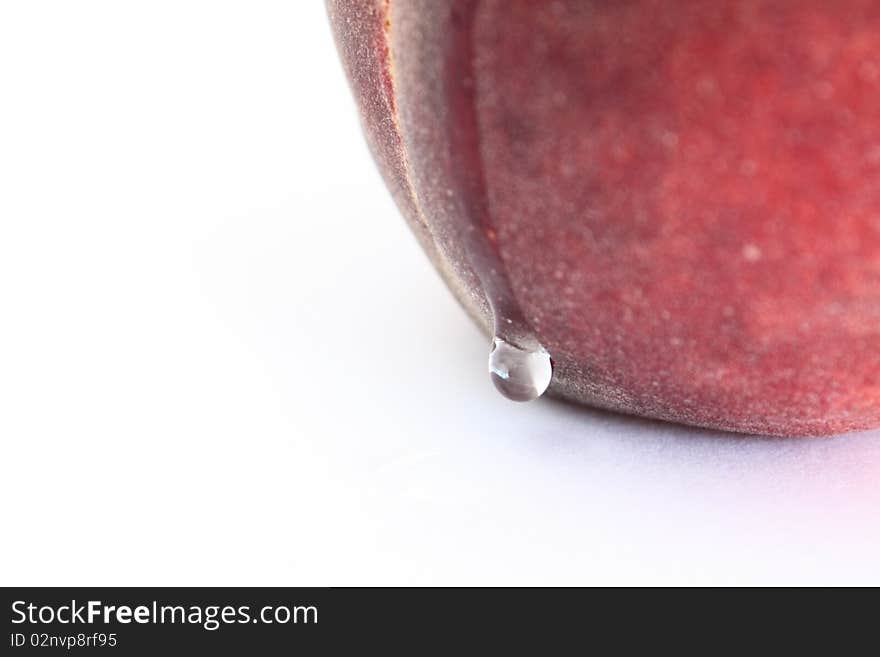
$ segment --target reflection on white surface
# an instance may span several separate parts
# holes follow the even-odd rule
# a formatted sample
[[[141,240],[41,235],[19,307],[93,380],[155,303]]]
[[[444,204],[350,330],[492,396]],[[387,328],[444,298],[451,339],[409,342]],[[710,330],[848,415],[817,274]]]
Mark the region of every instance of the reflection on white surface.
[[[2,521],[17,537],[0,547],[0,580],[7,584],[371,584],[880,583],[880,433],[797,440],[747,438],[616,416],[546,400],[518,406],[499,397],[485,377],[487,343],[456,305],[399,219],[369,160],[318,3],[155,2],[143,17],[112,3],[56,3],[52,12],[21,3],[0,8],[0,85],[21,102],[0,105],[0,175],[7,184],[0,198],[0,413]],[[106,11],[122,28],[108,33]]]

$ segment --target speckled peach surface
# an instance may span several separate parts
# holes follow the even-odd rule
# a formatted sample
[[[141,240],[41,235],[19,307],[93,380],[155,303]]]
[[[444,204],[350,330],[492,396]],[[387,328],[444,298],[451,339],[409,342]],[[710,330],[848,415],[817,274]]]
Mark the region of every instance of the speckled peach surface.
[[[485,206],[495,246],[522,315],[554,357],[553,394],[592,405],[678,422],[746,432],[791,435],[826,434],[879,425],[880,269],[880,4],[865,0],[666,2],[530,2],[523,0],[392,0],[385,2],[333,0],[329,2],[343,56],[358,69],[368,61],[385,61],[400,147],[407,167],[402,177],[427,228],[427,244],[441,254],[458,287],[481,297],[462,235],[474,221],[467,214],[476,193]],[[338,18],[358,14],[381,20],[387,59],[347,54],[347,48],[379,23]],[[354,75],[355,91],[362,103],[377,91]],[[466,124],[473,143],[460,137]]]
[[[369,148],[397,205],[421,245],[436,268],[462,305],[479,324],[485,324],[489,311],[487,303],[463,252],[447,244],[448,256],[433,235],[429,218],[433,214],[424,212],[411,182],[411,171],[402,137],[393,79],[389,40],[391,28],[389,0],[327,0],[326,5],[341,59],[357,103]]]

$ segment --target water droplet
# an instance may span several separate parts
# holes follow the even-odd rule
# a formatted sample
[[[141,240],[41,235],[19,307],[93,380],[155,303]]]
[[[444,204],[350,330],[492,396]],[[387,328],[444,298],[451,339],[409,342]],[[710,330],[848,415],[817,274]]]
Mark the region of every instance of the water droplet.
[[[509,400],[522,402],[534,400],[542,395],[549,385],[552,377],[552,367],[549,353],[540,344],[533,348],[522,348],[496,337],[493,342],[493,347],[489,357],[489,374],[496,388]]]

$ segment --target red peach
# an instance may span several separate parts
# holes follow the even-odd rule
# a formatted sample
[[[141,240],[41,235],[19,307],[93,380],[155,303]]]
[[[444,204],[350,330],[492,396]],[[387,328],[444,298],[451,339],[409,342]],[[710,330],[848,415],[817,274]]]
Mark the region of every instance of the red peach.
[[[455,295],[487,331],[510,324],[514,343],[534,338],[553,359],[552,394],[593,406],[705,427],[764,434],[815,435],[880,426],[880,4],[873,0],[562,1],[494,0],[327,0],[342,59],[359,104],[369,144],[402,212]]]

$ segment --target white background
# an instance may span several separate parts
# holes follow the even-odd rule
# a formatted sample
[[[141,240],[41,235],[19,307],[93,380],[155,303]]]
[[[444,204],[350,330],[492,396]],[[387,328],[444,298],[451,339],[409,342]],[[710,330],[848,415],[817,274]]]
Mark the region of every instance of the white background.
[[[614,416],[549,401],[517,406],[498,397],[486,376],[487,343],[448,294],[398,215],[368,156],[320,1],[4,1],[0,11],[0,585],[616,584],[880,583],[880,432],[800,441],[739,437]]]

